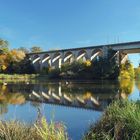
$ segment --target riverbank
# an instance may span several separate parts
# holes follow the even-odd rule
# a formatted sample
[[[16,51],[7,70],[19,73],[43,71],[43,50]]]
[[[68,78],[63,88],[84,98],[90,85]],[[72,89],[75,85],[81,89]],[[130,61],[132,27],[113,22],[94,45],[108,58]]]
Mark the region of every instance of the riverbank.
[[[20,80],[34,79],[38,77],[40,75],[36,74],[0,74],[0,80],[9,80],[20,79],[18,80],[22,79]]]
[[[55,123],[51,121],[50,123],[47,123],[45,118],[42,118],[39,122],[39,119],[35,124],[31,125],[30,125],[16,121],[0,121],[0,139],[3,140],[68,140],[67,133],[65,132],[65,128],[63,124],[61,123]]]
[[[135,102],[123,100],[118,100],[120,101],[116,101],[109,106],[104,113],[100,121],[98,122],[94,125],[92,125],[90,129],[86,134],[84,138],[84,140],[114,140],[112,139],[119,140],[136,140],[140,139],[140,102]]]

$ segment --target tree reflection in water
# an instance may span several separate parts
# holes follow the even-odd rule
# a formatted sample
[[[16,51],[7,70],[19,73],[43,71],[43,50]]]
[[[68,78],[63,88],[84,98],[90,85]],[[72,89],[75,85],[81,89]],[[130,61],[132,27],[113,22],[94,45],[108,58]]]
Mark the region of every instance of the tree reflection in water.
[[[138,88],[139,92],[139,97],[140,95],[140,80],[137,80],[136,83],[136,87]]]
[[[135,84],[134,80],[130,79],[121,79],[120,82],[120,97],[124,99],[126,99],[134,90],[134,84]]]
[[[134,80],[130,80],[126,79],[128,80],[121,80],[120,83],[116,81],[108,81],[86,82],[68,82],[68,84],[65,83],[67,82],[56,82],[46,83],[48,82],[42,83],[40,82],[27,84],[23,83],[14,84],[14,83],[9,84],[9,82],[7,86],[3,85],[0,85],[0,89],[1,93],[0,96],[1,110],[1,114],[7,112],[7,105],[11,104],[14,105],[16,104],[21,105],[26,104],[30,100],[30,104],[38,109],[40,107],[42,103],[46,103],[65,106],[81,108],[85,109],[98,110],[104,110],[114,99],[119,97],[123,98],[127,98],[129,94],[133,93],[134,85]],[[138,88],[140,84],[140,83],[137,83]],[[4,112],[2,108],[6,108]]]

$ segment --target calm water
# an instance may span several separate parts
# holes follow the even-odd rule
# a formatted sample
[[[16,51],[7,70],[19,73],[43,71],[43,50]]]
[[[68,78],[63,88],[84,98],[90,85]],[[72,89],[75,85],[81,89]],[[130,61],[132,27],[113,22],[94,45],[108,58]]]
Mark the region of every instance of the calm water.
[[[53,118],[54,121],[62,122],[66,125],[69,136],[72,140],[80,140],[85,131],[87,131],[91,123],[96,122],[101,116],[104,109],[114,100],[120,98],[128,98],[131,100],[136,100],[140,98],[140,81],[123,80],[119,82],[111,81],[73,82],[21,82],[15,83],[9,82],[6,86],[0,83],[0,92],[1,90],[0,99],[0,118],[3,120],[8,120],[15,119],[29,123],[33,123],[42,115],[46,116],[47,120],[49,121]]]

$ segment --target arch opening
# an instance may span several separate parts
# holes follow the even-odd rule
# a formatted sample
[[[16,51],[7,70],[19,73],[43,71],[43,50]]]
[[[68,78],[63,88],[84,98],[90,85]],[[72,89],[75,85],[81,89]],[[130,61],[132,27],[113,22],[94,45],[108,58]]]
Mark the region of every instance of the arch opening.
[[[39,55],[35,55],[33,58],[32,64],[33,63],[34,64],[39,62],[40,60],[40,56]]]
[[[82,61],[86,61],[88,59],[87,52],[85,50],[81,50],[81,52],[80,50],[76,59],[77,61],[81,60]]]
[[[50,67],[51,65],[51,59],[49,54],[48,54],[44,55],[44,56],[42,60],[42,67]]]
[[[50,59],[50,55],[48,54],[44,55],[44,56],[42,60],[42,63],[44,63]]]
[[[41,60],[39,55],[35,55],[33,58],[32,64],[33,62],[34,67],[37,72],[40,71],[40,65],[41,67],[40,63],[40,59]]]
[[[60,53],[56,53],[55,55],[54,53],[54,56],[52,60],[53,66],[54,68],[59,67],[57,68],[61,68],[62,63],[61,65],[62,61],[61,54]]]
[[[90,60],[92,61],[96,59],[99,59],[97,58],[103,55],[103,54],[101,49],[95,49],[97,50],[93,50],[91,54]]]
[[[73,60],[73,53],[71,52],[67,52],[64,57],[64,63],[71,63]]]

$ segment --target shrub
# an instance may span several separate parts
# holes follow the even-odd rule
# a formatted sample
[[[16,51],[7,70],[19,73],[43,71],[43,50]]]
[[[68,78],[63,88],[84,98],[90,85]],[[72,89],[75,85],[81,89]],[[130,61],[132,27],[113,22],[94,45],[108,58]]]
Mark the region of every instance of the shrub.
[[[96,124],[92,126],[91,127],[89,131],[90,132],[87,132],[84,138],[86,140],[136,140],[140,139],[140,102],[135,102],[124,100],[120,100],[111,104],[107,109],[103,115],[100,121]]]
[[[60,69],[58,68],[54,68],[56,69],[49,69],[49,70],[48,74],[49,78],[54,78],[55,79],[60,78]]]

